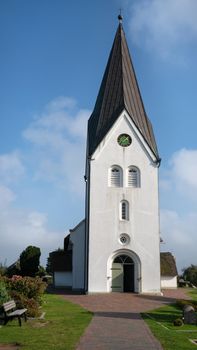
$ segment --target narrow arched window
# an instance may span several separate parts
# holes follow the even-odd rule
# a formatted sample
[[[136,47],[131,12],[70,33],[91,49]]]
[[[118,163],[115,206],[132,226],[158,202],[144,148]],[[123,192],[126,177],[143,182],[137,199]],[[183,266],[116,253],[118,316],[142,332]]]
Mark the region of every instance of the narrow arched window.
[[[110,169],[109,178],[109,182],[110,186],[115,187],[121,187],[122,185],[122,169],[118,166],[112,166]]]
[[[125,200],[124,200],[120,202],[120,219],[123,220],[129,220],[129,203]]]
[[[138,168],[134,166],[130,166],[127,170],[127,186],[130,187],[137,188],[135,187],[140,187],[140,172]]]

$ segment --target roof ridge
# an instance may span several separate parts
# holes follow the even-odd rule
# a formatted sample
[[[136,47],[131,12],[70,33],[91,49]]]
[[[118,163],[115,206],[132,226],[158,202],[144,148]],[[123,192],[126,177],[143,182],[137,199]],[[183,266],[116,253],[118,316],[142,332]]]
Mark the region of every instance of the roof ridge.
[[[136,75],[134,67],[132,61],[131,55],[127,44],[126,37],[124,30],[122,25],[120,23],[121,31],[121,32],[124,36],[124,43],[125,43],[128,54],[129,62],[130,66],[131,66],[134,79],[134,83],[136,86],[140,101],[139,105],[138,106],[140,110],[140,106],[144,115],[144,118],[142,119],[142,123],[145,124],[145,128],[147,132],[149,137],[147,138],[151,139],[151,136],[155,137],[154,136],[151,123],[150,120],[147,115],[146,112],[143,101]],[[124,76],[123,77],[123,85],[124,101],[125,107],[127,111],[134,123],[137,127],[145,140],[147,143],[147,141],[142,132],[142,129],[141,129],[138,124],[137,126],[135,121],[134,116],[129,110],[130,108],[127,107],[127,103],[126,98],[127,95],[125,90],[126,86]],[[154,138],[155,149],[154,154],[157,155],[158,153],[156,143]],[[121,47],[123,51],[123,41],[121,36]],[[122,58],[122,60],[122,66],[124,63]],[[122,57],[124,57],[123,54],[122,52]],[[148,141],[149,146],[150,148],[150,144]]]

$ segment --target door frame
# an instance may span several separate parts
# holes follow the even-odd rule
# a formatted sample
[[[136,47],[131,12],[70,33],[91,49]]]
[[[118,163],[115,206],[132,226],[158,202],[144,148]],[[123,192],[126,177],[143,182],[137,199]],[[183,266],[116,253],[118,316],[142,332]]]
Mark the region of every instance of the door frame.
[[[107,290],[108,292],[112,292],[112,287],[111,289],[112,283],[112,266],[114,259],[120,255],[126,255],[130,257],[134,262],[134,293],[141,293],[141,262],[137,254],[134,252],[128,249],[121,249],[112,253],[110,257],[108,258],[107,267]]]

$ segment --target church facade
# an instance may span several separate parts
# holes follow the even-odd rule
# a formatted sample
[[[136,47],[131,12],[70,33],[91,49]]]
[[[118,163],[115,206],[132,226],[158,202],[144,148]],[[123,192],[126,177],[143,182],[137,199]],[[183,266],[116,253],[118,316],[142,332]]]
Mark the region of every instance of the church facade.
[[[74,290],[78,290],[88,293],[113,292],[128,292],[161,294],[160,257],[159,212],[158,183],[158,171],[160,160],[151,123],[146,114],[132,62],[122,24],[120,19],[93,112],[88,122],[86,165],[85,179],[86,183],[86,200],[85,219],[75,227],[65,239],[64,256],[65,265],[70,267],[60,271],[56,267],[56,284],[69,286]]]

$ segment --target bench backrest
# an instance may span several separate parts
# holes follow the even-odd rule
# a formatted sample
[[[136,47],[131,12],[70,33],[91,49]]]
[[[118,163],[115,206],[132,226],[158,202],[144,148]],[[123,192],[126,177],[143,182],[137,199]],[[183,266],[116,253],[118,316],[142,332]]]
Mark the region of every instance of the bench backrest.
[[[11,300],[3,304],[4,311],[6,312],[15,308],[16,306],[15,301],[13,300]]]

